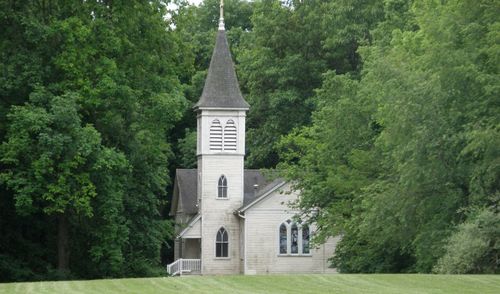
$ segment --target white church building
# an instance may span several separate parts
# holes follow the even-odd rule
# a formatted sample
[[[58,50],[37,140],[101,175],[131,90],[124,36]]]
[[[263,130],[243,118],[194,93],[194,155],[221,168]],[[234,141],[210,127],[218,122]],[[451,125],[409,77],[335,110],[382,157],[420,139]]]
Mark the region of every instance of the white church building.
[[[196,273],[205,275],[224,274],[323,273],[336,271],[329,267],[328,259],[333,255],[337,239],[332,239],[318,247],[311,247],[310,242],[315,227],[296,223],[293,218],[298,212],[288,207],[288,203],[296,199],[297,193],[290,190],[290,185],[281,179],[267,180],[259,170],[249,170],[244,168],[245,145],[245,118],[250,106],[244,99],[240,91],[225,32],[221,6],[221,16],[214,50],[201,98],[194,107],[197,114],[197,169],[177,169],[175,179],[172,203],[170,215],[176,218],[176,235],[174,249],[174,262],[166,267],[170,274]]]

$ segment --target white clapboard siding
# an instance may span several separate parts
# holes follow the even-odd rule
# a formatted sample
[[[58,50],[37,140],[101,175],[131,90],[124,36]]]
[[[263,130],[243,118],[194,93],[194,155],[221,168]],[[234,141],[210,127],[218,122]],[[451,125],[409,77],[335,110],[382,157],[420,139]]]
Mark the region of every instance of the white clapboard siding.
[[[241,258],[240,253],[240,218],[232,213],[243,204],[243,156],[235,154],[231,155],[226,155],[219,156],[203,156],[201,160],[202,178],[201,194],[202,198],[201,204],[202,214],[202,274],[206,275],[213,274],[236,274],[240,273]],[[227,231],[229,243],[228,248],[229,258],[215,258],[215,241],[217,232],[222,226]],[[218,199],[217,194],[218,180],[223,173],[227,180],[227,198]]]
[[[264,200],[260,202],[245,212],[246,260],[246,274],[290,273],[314,273],[335,272],[335,270],[328,268],[328,258],[332,256],[338,238],[331,239],[325,244],[316,249],[311,248],[309,255],[279,255],[278,233],[280,224],[288,219],[292,219],[295,212],[290,210],[286,205],[286,203],[293,200],[297,195],[296,193],[280,193],[280,191],[275,191]],[[285,189],[290,186],[284,185]],[[313,226],[310,230],[314,230]]]

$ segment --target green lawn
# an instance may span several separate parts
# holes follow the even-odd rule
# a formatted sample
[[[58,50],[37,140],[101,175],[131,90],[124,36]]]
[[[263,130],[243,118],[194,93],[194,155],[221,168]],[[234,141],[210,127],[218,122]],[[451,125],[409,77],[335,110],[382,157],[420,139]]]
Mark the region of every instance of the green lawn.
[[[500,293],[500,275],[393,275],[359,275],[337,274],[335,275],[287,275],[249,276],[191,276],[168,278],[122,279],[81,281],[14,283],[0,284],[0,293],[117,293],[121,294],[132,293],[261,293],[483,293]]]

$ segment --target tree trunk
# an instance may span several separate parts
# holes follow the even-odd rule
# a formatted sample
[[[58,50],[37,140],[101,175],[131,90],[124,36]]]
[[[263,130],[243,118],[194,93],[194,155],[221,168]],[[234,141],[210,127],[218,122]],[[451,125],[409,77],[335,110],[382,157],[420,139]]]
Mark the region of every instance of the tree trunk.
[[[58,264],[57,269],[61,271],[65,271],[69,270],[69,252],[68,243],[69,237],[68,226],[68,222],[67,218],[65,214],[58,215],[58,245],[57,243],[58,249]]]

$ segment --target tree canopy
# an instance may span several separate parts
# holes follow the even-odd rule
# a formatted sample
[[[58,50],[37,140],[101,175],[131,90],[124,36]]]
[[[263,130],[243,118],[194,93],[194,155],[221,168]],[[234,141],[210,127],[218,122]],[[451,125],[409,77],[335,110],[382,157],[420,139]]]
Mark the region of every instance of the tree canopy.
[[[344,272],[448,272],[465,273],[498,272],[498,218],[500,166],[499,161],[499,94],[497,17],[493,16],[500,8],[495,1],[427,1],[410,4],[399,1],[387,1],[385,17],[372,32],[372,42],[359,48],[363,65],[360,76],[340,75],[330,71],[323,76],[323,83],[314,96],[317,107],[314,111],[312,124],[297,129],[283,138],[280,143],[285,174],[302,192],[302,197],[296,205],[305,211],[319,207],[321,212],[308,218],[320,224],[319,240],[338,234],[343,236],[332,263]],[[473,242],[467,242],[472,233],[478,236]],[[467,250],[470,256],[461,256]]]

